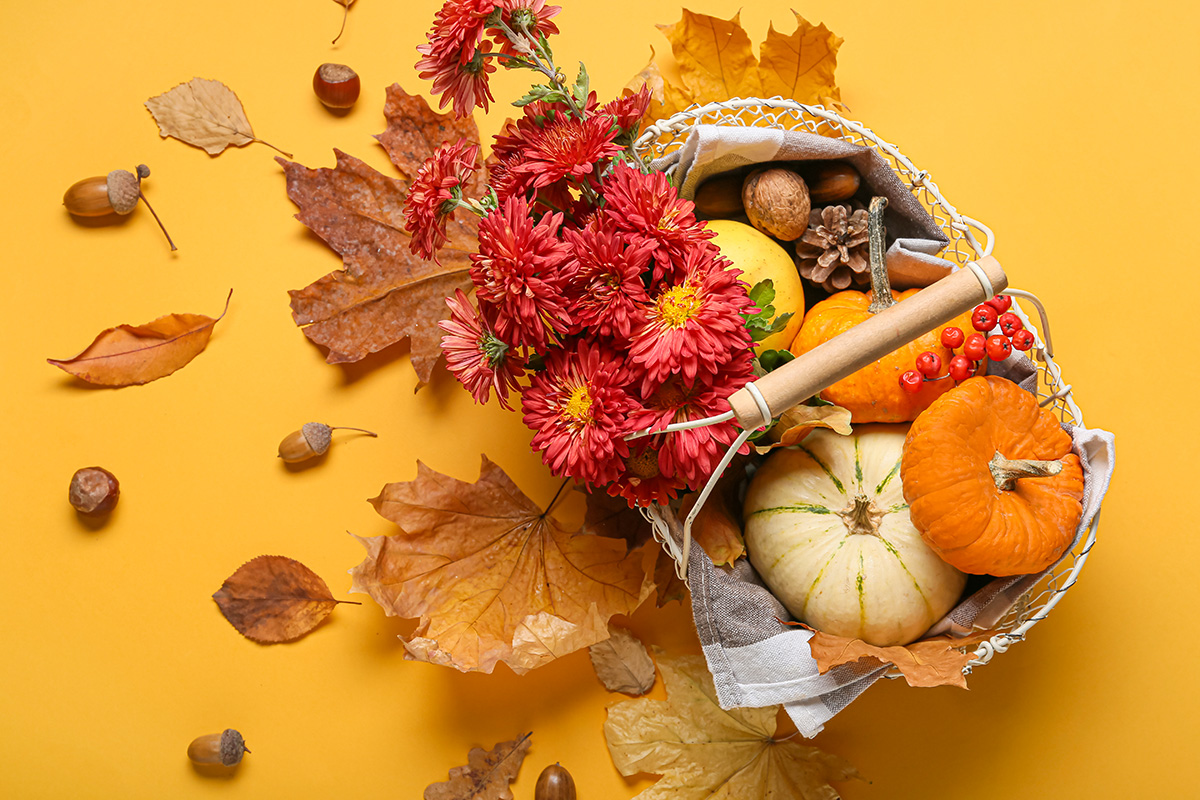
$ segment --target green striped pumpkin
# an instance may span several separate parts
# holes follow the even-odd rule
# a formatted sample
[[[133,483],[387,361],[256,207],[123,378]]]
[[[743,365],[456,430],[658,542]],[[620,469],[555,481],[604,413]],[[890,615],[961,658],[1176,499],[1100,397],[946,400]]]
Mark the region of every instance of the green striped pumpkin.
[[[772,592],[797,619],[819,630],[881,646],[913,642],[957,603],[967,577],[940,559],[923,541],[910,520],[898,469],[908,425],[858,425],[850,437],[818,429],[794,447],[776,450],[757,471],[748,488],[744,507],[745,537],[750,560]]]

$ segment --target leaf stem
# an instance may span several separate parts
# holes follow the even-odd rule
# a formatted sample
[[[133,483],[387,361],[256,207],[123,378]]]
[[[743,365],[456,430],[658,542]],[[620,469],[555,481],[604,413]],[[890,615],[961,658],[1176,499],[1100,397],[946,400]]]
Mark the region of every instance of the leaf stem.
[[[544,517],[549,515],[557,503],[561,498],[563,492],[570,480],[569,478],[563,480],[555,494],[543,514]]]
[[[284,151],[272,144],[256,137],[251,137],[252,141],[261,143],[275,150],[290,159],[294,158],[293,154]]]

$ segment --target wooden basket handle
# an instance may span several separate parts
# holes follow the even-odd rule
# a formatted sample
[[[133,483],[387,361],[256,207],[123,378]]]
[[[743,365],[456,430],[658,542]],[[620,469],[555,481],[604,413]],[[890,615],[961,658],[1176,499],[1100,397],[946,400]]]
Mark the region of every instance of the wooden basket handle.
[[[769,424],[770,419],[799,404],[831,385],[910,342],[948,322],[1006,288],[1009,282],[1000,264],[990,255],[975,262],[981,273],[972,268],[961,269],[811,350],[731,395],[727,400],[739,424],[747,431]],[[752,387],[756,387],[770,412],[765,419]],[[984,292],[984,278],[990,282],[991,292]]]

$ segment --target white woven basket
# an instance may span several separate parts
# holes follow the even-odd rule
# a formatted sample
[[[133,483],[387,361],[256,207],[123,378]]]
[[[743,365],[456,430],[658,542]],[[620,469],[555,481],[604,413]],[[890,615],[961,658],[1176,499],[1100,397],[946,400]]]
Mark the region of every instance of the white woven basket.
[[[773,128],[804,131],[871,148],[887,161],[928,211],[950,241],[942,256],[962,266],[992,253],[995,239],[990,228],[960,213],[943,196],[926,171],[920,169],[891,144],[860,123],[823,108],[777,97],[768,99],[742,98],[694,106],[650,127],[638,138],[634,149],[657,160],[682,147],[692,126],[700,124]],[[1076,581],[1095,542],[1099,518],[1098,512],[1084,536],[1051,570],[1047,577],[1025,594],[996,626],[1001,632],[978,645],[964,673],[989,662],[996,653],[1004,653],[1013,643],[1023,640],[1030,629],[1044,619]],[[1071,386],[1064,381],[1059,365],[1054,361],[1047,317],[1042,304],[1031,293],[1010,289],[1005,292],[1030,302],[1038,312],[1039,323],[1036,327],[1016,301],[1012,309],[1036,336],[1035,346],[1030,351],[1038,369],[1037,393],[1040,405],[1051,408],[1063,422],[1082,427],[1083,415],[1071,396]]]

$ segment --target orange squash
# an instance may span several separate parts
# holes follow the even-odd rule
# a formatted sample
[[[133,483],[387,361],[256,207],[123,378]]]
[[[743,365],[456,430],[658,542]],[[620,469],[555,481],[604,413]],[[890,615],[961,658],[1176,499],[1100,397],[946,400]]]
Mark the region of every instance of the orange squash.
[[[937,398],[953,387],[954,383],[948,376],[948,364],[954,353],[940,344],[940,327],[907,344],[822,391],[821,398],[851,411],[853,423],[912,421]],[[886,203],[872,202],[869,220],[872,236],[870,245],[872,290],[867,292],[848,290],[837,293],[813,306],[805,316],[800,330],[789,349],[799,356],[870,318],[874,314],[921,291],[913,288],[900,294],[890,289],[883,255],[882,208]],[[917,356],[926,351],[934,352],[943,360],[938,380],[926,381],[917,393],[909,393],[900,386],[899,379],[904,372],[914,369]],[[958,327],[966,333],[973,332],[969,312],[954,319],[949,325]]]
[[[1079,458],[1071,452],[1071,439],[1052,412],[1039,407],[1034,396],[1004,378],[972,377],[941,397],[913,423],[907,436],[901,461],[902,487],[911,518],[925,542],[947,562],[963,572],[1001,576],[1037,573],[1053,564],[1072,543],[1082,514],[1083,474]]]

